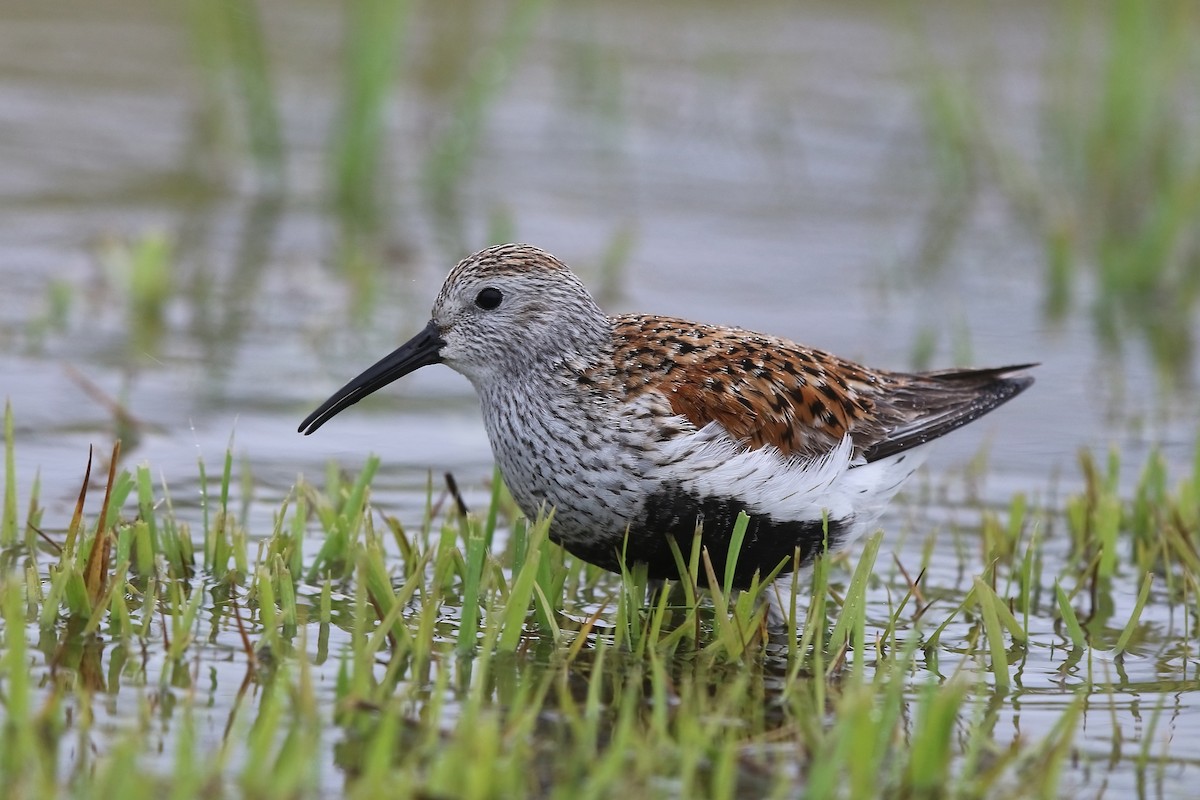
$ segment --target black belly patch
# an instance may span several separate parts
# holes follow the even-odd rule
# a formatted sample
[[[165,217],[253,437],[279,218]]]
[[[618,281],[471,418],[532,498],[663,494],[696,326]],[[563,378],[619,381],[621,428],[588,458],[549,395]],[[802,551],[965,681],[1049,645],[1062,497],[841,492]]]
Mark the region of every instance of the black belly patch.
[[[707,548],[717,579],[722,583],[734,525],[744,505],[732,499],[697,498],[680,490],[657,493],[647,500],[645,520],[630,527],[627,544],[623,532],[608,532],[587,542],[575,539],[565,544],[568,550],[582,559],[613,572],[620,572],[620,553],[624,545],[626,564],[645,563],[651,579],[676,579],[680,574],[668,540],[674,538],[686,563],[691,551],[697,520],[703,521],[702,545]],[[784,562],[783,573],[791,572],[797,550],[800,566],[807,565],[820,553],[837,548],[848,527],[849,519],[779,521],[763,516],[751,516],[733,575],[733,587],[748,589],[755,574],[766,576]]]

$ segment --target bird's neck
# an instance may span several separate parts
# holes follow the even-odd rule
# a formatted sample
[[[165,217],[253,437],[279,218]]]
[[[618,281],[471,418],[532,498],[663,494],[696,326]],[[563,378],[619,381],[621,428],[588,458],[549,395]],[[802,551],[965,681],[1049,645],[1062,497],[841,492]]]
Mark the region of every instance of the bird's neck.
[[[585,359],[578,353],[509,376],[508,380],[478,387],[485,425],[496,461],[514,498],[527,516],[534,519],[542,508],[556,509],[552,536],[564,541],[597,525],[602,530],[623,531],[639,508],[640,481],[637,462],[640,452],[628,446],[629,425],[621,417],[621,406],[604,388],[613,385],[612,349],[594,351]]]
[[[508,439],[507,433],[521,433],[534,440],[550,437],[564,443],[583,430],[609,427],[606,417],[612,410],[611,404],[596,397],[612,398],[603,389],[612,386],[614,348],[611,321],[606,317],[581,319],[571,330],[560,330],[554,342],[529,343],[520,359],[493,370],[473,381],[481,402],[487,427],[494,447],[500,449]]]

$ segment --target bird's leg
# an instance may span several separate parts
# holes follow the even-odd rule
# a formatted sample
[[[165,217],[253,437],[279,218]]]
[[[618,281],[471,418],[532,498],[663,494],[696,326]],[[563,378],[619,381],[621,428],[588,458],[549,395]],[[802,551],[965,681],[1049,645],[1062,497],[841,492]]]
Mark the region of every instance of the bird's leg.
[[[659,596],[666,588],[666,581],[663,579],[648,579],[646,585],[646,603],[648,607],[652,608],[656,606]]]
[[[793,574],[789,572],[780,575],[762,590],[758,601],[765,606],[765,619],[768,635],[773,639],[780,639],[796,634],[790,627],[790,617],[796,605],[796,584]],[[799,624],[797,619],[797,629]]]
[[[773,636],[788,633],[789,615],[788,601],[783,593],[779,591],[780,587],[778,580],[766,588],[763,593],[761,602],[766,606],[766,623],[769,634]],[[785,594],[790,597],[790,591]]]

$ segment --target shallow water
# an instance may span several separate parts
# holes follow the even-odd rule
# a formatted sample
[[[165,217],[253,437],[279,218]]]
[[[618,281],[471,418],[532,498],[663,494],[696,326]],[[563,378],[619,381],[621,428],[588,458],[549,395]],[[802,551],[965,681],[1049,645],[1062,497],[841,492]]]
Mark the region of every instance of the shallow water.
[[[884,523],[890,529],[979,519],[965,499],[1005,505],[1016,491],[1051,503],[1079,485],[1077,450],[1119,448],[1130,484],[1149,450],[1160,447],[1176,475],[1190,465],[1196,433],[1195,402],[1186,374],[1168,391],[1134,332],[1118,354],[1098,342],[1085,284],[1070,315],[1053,323],[1044,315],[1044,248],[995,190],[983,185],[954,226],[940,267],[921,263],[945,191],[922,111],[921,48],[932,47],[954,75],[970,76],[1013,148],[1036,148],[1053,15],[1034,2],[993,9],[944,3],[901,15],[879,6],[761,4],[735,12],[721,5],[548,7],[481,127],[478,150],[453,185],[451,212],[431,205],[423,171],[450,127],[457,79],[472,66],[454,47],[481,43],[498,22],[476,13],[464,27],[424,6],[414,21],[396,105],[389,111],[384,228],[367,237],[383,266],[356,274],[345,254],[355,231],[326,210],[326,146],[338,100],[339,17],[332,3],[265,3],[273,72],[286,140],[286,192],[264,200],[250,163],[237,152],[238,125],[211,112],[183,23],[159,3],[120,1],[103,5],[0,3],[0,286],[0,392],[12,402],[17,426],[17,476],[23,493],[39,469],[48,526],[65,526],[91,443],[106,451],[115,432],[114,414],[81,387],[90,381],[142,423],[124,445],[129,463],[150,462],[182,508],[197,503],[197,458],[217,466],[229,441],[254,478],[254,519],[265,521],[299,474],[320,476],[330,459],[354,468],[373,450],[384,456],[373,499],[407,524],[420,522],[428,473],[454,472],[470,503],[483,506],[492,465],[476,404],[466,381],[443,368],[430,368],[340,416],[311,438],[294,432],[299,420],[334,389],[421,327],[445,271],[498,227],[555,253],[575,268],[611,309],[671,314],[769,331],[882,366],[904,369],[932,341],[931,366],[1039,361],[1036,385],[1018,400],[944,441],[928,463],[922,509],[901,501]],[[1200,777],[1200,691],[1194,654],[1162,654],[1172,624],[1149,608],[1146,622],[1164,632],[1120,665],[1093,666],[1115,688],[1076,739],[1086,758],[1066,782],[1082,791],[1169,797]],[[1078,683],[1059,673],[1062,636],[1050,629],[1030,644],[1005,737],[1044,734]],[[114,251],[158,232],[172,243],[175,271],[160,321],[141,337]],[[1147,782],[1112,751],[1113,728],[1134,751],[1146,709],[1162,701],[1172,760],[1161,782]],[[244,675],[211,652],[211,703],[220,709]],[[618,237],[629,237],[629,254],[615,269],[600,269],[604,254]],[[919,559],[923,535],[893,536],[901,561]],[[1117,589],[1125,620],[1138,586],[1131,576]],[[959,563],[952,549],[930,566],[953,576]],[[984,477],[967,475],[967,463],[986,445]],[[66,298],[66,311],[55,315],[55,292]]]

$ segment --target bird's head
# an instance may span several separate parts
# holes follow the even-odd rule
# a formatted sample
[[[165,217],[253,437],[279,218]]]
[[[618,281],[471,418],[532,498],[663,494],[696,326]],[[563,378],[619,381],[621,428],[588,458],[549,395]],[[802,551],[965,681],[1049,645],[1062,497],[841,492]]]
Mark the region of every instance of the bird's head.
[[[499,381],[567,362],[588,363],[599,356],[611,331],[609,322],[581,282],[560,260],[533,246],[522,244],[507,244],[487,248],[461,261],[448,275],[433,306],[432,318],[421,332],[342,387],[300,425],[300,431],[309,435],[333,416],[377,390],[426,365],[442,362],[464,375],[481,391]]]

